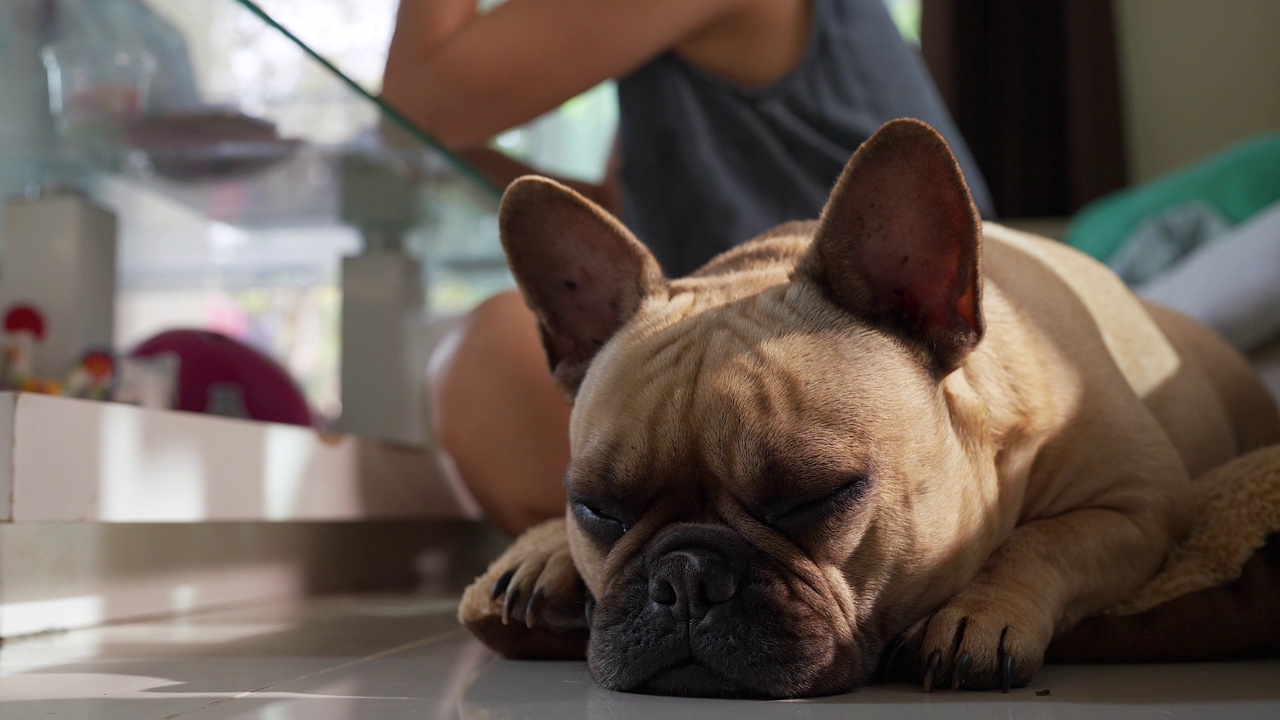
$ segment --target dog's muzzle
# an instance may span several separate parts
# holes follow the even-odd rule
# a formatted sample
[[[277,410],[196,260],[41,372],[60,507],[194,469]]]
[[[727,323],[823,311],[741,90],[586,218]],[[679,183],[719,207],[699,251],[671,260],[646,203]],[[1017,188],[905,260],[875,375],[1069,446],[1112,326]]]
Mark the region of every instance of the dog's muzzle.
[[[814,606],[815,597],[788,568],[726,525],[706,523],[676,523],[663,528],[616,572],[594,604],[587,663],[601,687],[621,691],[684,696],[785,698],[846,691],[870,675],[879,652],[876,640],[858,633],[852,638],[836,632],[830,621],[830,608]]]
[[[658,536],[644,555],[643,567],[647,578],[647,602],[643,614],[650,620],[651,628],[668,641],[666,651],[653,656],[648,668],[651,674],[637,689],[650,693],[687,695],[741,695],[751,691],[717,672],[724,662],[717,640],[734,624],[741,610],[739,591],[748,570],[748,557],[752,551],[735,533],[720,525],[683,524],[669,528]]]

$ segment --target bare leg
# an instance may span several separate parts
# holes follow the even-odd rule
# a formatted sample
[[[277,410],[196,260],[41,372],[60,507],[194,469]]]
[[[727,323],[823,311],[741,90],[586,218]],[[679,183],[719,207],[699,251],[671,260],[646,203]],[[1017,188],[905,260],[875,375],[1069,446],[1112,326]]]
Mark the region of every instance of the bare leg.
[[[569,459],[568,436],[569,404],[553,384],[533,316],[517,293],[509,292],[493,297],[476,308],[441,346],[432,362],[431,384],[435,422],[440,441],[453,458],[463,478],[491,522],[515,535],[548,519],[563,515],[565,500],[562,478]]]

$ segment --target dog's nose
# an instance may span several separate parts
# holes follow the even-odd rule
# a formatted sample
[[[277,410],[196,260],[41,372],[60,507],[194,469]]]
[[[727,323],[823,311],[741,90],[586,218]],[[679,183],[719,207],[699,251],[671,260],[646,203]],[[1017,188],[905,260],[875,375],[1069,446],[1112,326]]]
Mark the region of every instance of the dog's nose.
[[[655,603],[668,607],[677,620],[702,619],[712,607],[725,603],[736,595],[739,583],[731,567],[721,556],[711,550],[699,548],[688,548],[671,551],[663,555],[653,567],[650,575],[649,590],[650,599]]]

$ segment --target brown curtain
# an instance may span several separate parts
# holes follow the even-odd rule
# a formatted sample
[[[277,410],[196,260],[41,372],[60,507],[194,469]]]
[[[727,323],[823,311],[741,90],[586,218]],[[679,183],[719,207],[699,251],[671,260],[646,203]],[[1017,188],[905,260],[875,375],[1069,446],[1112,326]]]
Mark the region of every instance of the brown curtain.
[[[922,0],[922,51],[943,95],[990,186],[997,211],[1003,217],[1061,216],[1071,213],[1090,200],[1124,186],[1128,180],[1120,99],[1115,32],[1111,0]]]

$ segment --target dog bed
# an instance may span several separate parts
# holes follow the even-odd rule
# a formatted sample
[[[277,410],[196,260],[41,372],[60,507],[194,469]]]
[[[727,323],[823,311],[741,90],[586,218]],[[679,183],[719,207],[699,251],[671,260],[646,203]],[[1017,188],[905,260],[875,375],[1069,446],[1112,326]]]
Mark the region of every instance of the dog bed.
[[[1129,599],[1090,619],[1060,637],[1050,646],[1046,660],[1064,662],[1202,661],[1280,655],[1280,445],[1252,451],[1209,472],[1193,482],[1193,502],[1203,510],[1191,535],[1171,552],[1163,569]]]

